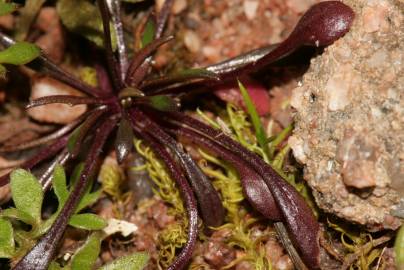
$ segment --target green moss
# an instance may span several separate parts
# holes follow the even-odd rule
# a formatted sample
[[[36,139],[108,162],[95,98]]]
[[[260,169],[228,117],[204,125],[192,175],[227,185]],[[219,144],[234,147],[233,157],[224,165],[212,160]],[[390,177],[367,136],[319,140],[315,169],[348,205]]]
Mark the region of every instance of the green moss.
[[[362,230],[354,230],[349,228],[341,223],[333,223],[328,220],[328,227],[333,230],[339,234],[340,240],[344,248],[345,252],[344,258],[345,260],[344,264],[351,269],[356,269],[360,270],[371,269],[375,264],[379,264],[379,269],[383,269],[383,261],[381,257],[383,252],[383,248],[377,247],[373,244],[373,239],[371,234],[366,232]]]
[[[135,147],[138,153],[145,158],[145,165],[140,167],[132,168],[136,170],[146,170],[157,188],[153,189],[154,193],[164,201],[168,206],[168,213],[173,216],[174,216],[176,221],[159,233],[158,242],[158,248],[159,252],[158,257],[158,264],[164,269],[171,264],[175,257],[177,251],[186,243],[188,222],[183,202],[181,198],[180,193],[175,183],[166,170],[163,163],[157,158],[150,148],[144,145],[141,140],[135,140]]]

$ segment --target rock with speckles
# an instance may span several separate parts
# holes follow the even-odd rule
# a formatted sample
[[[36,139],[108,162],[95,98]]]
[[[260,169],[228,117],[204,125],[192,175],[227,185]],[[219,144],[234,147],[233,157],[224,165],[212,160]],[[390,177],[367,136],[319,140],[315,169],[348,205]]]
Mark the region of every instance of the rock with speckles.
[[[319,206],[323,209],[345,219],[365,225],[372,230],[379,230],[385,228],[397,228],[402,221],[396,213],[403,213],[404,204],[399,202],[404,200],[404,27],[404,2],[396,0],[344,0],[345,3],[354,9],[356,17],[350,32],[325,50],[323,54],[312,61],[310,69],[304,77],[303,84],[294,90],[291,102],[296,111],[295,117],[296,125],[293,136],[289,140],[296,159],[305,165],[305,178],[313,190],[314,196]]]

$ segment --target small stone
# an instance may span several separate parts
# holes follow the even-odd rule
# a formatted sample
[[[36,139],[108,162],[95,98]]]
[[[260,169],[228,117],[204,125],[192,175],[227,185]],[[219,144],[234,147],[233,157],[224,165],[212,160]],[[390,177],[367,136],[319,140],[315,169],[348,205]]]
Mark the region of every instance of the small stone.
[[[366,7],[363,10],[363,27],[365,31],[365,32],[369,33],[376,32],[382,29],[384,30],[389,27],[388,26],[387,16],[388,14],[388,8],[385,2],[381,0],[381,3],[376,6],[372,6]]]
[[[343,180],[345,185],[353,187],[360,189],[373,187],[376,185],[376,181],[374,177],[375,174],[374,167],[375,166],[373,162],[365,160],[356,160],[350,161],[345,163],[342,172]]]
[[[186,47],[190,52],[195,53],[199,52],[201,49],[201,42],[198,36],[195,32],[190,30],[186,30],[184,34],[184,43]]]
[[[247,0],[243,2],[243,4],[244,12],[248,20],[252,20],[255,18],[257,11],[257,10],[259,6],[259,2],[257,1]]]
[[[104,230],[102,231],[108,235],[111,235],[119,232],[123,237],[126,237],[138,231],[138,227],[134,224],[126,221],[124,220],[120,220],[112,218],[108,220],[108,224],[106,228],[102,229]]]
[[[174,15],[176,15],[180,13],[186,9],[187,7],[187,1],[185,0],[175,0],[173,4],[172,11]]]
[[[350,102],[352,92],[351,88],[353,81],[353,73],[340,73],[340,68],[338,68],[336,73],[332,75],[332,76],[328,81],[325,87],[326,92],[328,100],[328,109],[331,111],[343,110]]]

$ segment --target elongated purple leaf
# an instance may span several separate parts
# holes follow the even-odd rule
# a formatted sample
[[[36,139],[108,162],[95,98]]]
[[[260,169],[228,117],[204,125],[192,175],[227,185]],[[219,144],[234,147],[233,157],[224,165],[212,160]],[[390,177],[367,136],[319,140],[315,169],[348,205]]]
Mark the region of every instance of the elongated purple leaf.
[[[53,95],[51,96],[46,96],[35,99],[30,101],[26,107],[28,109],[49,104],[59,103],[66,104],[72,106],[82,104],[103,104],[105,101],[101,99],[89,97],[84,97],[68,95]]]
[[[155,39],[159,38],[162,36],[164,28],[168,19],[171,9],[172,6],[174,1],[172,0],[165,0],[157,17],[156,29],[155,34]]]
[[[120,1],[118,0],[110,0],[108,1],[107,1],[109,9],[111,16],[112,22],[115,32],[114,31],[116,38],[117,48],[119,59],[120,69],[119,67],[121,80],[122,82],[125,80],[125,76],[128,66],[128,62],[125,42],[124,41],[124,36],[123,25],[121,19],[121,14]]]
[[[278,47],[270,52],[266,55],[255,62],[245,65],[241,68],[226,74],[226,76],[231,77],[237,75],[248,73],[255,72],[289,54],[303,45],[319,47],[320,46],[328,46],[348,32],[353,21],[355,15],[352,9],[348,6],[339,1],[325,1],[314,5],[301,17],[294,29],[287,39],[280,43]]]
[[[120,90],[123,86],[123,82],[120,75],[120,67],[118,62],[114,55],[112,45],[110,29],[110,14],[105,0],[96,0],[99,7],[102,19],[103,25],[103,33],[104,45],[106,52],[108,66],[110,73],[110,77],[112,81],[114,88],[116,91]]]
[[[99,118],[104,114],[105,110],[105,109],[100,108],[102,109],[93,110],[95,111],[90,115],[87,118],[80,126],[76,128],[69,137],[69,139],[67,145],[68,150],[71,154],[73,158],[77,156],[81,148],[83,142],[90,129],[94,126]]]
[[[68,124],[56,131],[50,134],[40,138],[36,140],[25,142],[22,143],[17,145],[5,145],[1,147],[0,148],[0,152],[11,152],[23,150],[35,147],[44,144],[61,137],[69,132],[79,125],[89,114],[91,112],[86,112],[78,118],[72,122]]]
[[[263,179],[271,191],[285,222],[292,239],[294,243],[298,248],[305,263],[314,269],[319,267],[319,225],[314,216],[312,211],[298,192],[284,180],[266,163],[257,155],[246,149],[237,142],[233,140],[222,132],[214,129],[207,125],[197,120],[183,114],[175,113],[169,113],[170,117],[180,123],[185,124],[197,131],[202,135],[211,138],[227,148],[237,155],[253,168]]]
[[[59,241],[62,237],[71,216],[74,212],[76,207],[87,187],[88,182],[97,164],[98,157],[101,152],[106,140],[116,124],[116,119],[108,119],[97,129],[94,141],[86,158],[85,165],[79,179],[57,218],[49,230],[39,241],[17,264],[13,269],[16,270],[46,270],[48,267],[57,249]]]
[[[142,132],[146,132],[161,143],[167,146],[175,153],[181,164],[185,172],[193,190],[195,193],[199,204],[202,217],[203,220],[206,225],[214,227],[222,224],[224,219],[224,214],[225,212],[218,193],[214,188],[212,184],[206,176],[196,164],[192,158],[179,147],[173,138],[166,133],[157,125],[148,118],[145,114],[138,110],[131,110],[132,122],[141,123]]]
[[[186,206],[189,227],[188,228],[188,236],[187,241],[180,253],[175,259],[169,267],[168,270],[179,270],[184,268],[190,260],[195,247],[196,238],[198,234],[198,214],[196,202],[192,190],[187,181],[184,175],[181,171],[181,168],[176,164],[174,160],[165,149],[163,145],[159,143],[149,135],[147,133],[139,131],[139,135],[149,144],[158,157],[162,159],[166,166],[166,167],[170,174],[176,182],[180,190]]]
[[[156,28],[154,38],[156,40],[161,38],[162,37],[163,31],[169,16],[171,8],[173,4],[173,0],[165,0],[160,12],[157,17]],[[137,86],[144,78],[146,76],[149,69],[152,58],[151,56],[148,57],[142,60],[141,64],[138,65],[138,67],[135,72],[128,72],[129,75],[130,73],[130,81],[126,82],[131,86]]]
[[[349,31],[351,25],[355,15],[351,8],[339,1],[325,1],[312,6],[302,17],[289,37],[275,47],[271,46],[265,47],[227,61],[206,68],[207,70],[215,72],[219,75],[222,81],[235,78],[250,73],[256,72],[269,65],[290,54],[303,45],[317,47],[330,45]],[[191,85],[198,87],[209,86],[218,84],[212,80],[206,79],[202,81],[190,82],[182,82],[178,84],[164,86],[159,89],[145,89],[145,92],[152,93],[172,93],[182,91]],[[149,84],[146,80],[145,85]]]
[[[133,147],[133,142],[134,136],[133,132],[132,127],[129,121],[126,117],[123,117],[120,122],[117,133],[116,141],[115,142],[115,149],[117,156],[118,163],[122,163],[130,152]]]
[[[221,145],[187,128],[182,127],[175,129],[169,129],[171,133],[176,134],[185,138],[196,144],[206,148],[233,165],[240,175],[243,191],[251,205],[265,217],[273,221],[281,221],[282,216],[275,202],[270,190],[260,175],[248,166],[246,166],[245,162]]]
[[[125,82],[129,85],[137,85],[138,79],[139,81],[138,75],[135,74],[140,71],[139,67],[143,64],[145,59],[148,57],[159,47],[165,43],[173,39],[173,36],[167,36],[169,37],[155,39],[155,40],[148,44],[135,54],[134,58],[131,60],[126,76]]]
[[[163,77],[152,79],[146,81],[141,85],[142,89],[147,88],[154,87],[152,88],[161,87],[166,85],[170,85],[178,83],[185,83],[190,81],[201,80],[210,80],[219,81],[221,77],[215,73],[206,69],[200,68],[193,69],[188,69],[177,72],[176,73],[167,75]]]
[[[22,164],[21,168],[26,169],[30,169],[41,162],[51,157],[57,153],[66,146],[68,138],[68,136],[63,136],[65,137],[60,138],[50,145],[44,147],[37,153],[33,157],[29,159],[23,164]],[[0,186],[3,186],[9,182],[9,174],[7,174],[0,177]]]
[[[64,166],[71,158],[71,155],[66,149],[61,152],[47,168],[38,179],[42,186],[42,189],[45,191],[49,189],[51,185],[52,181],[52,175],[55,167],[58,165]]]

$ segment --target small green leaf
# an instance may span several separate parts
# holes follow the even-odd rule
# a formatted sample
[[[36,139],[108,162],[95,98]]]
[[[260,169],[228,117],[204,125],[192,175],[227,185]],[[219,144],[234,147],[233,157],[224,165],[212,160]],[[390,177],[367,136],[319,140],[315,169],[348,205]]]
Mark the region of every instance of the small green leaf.
[[[138,270],[142,270],[147,264],[149,259],[149,255],[146,253],[142,252],[138,252],[133,254],[121,257],[117,259],[106,265],[105,265],[98,269],[99,270],[121,270],[125,269]]]
[[[41,53],[40,49],[35,45],[30,43],[24,42],[18,42],[6,49],[0,52],[0,63],[10,64],[17,65],[23,65],[30,62],[39,56]]]
[[[31,216],[27,213],[15,208],[9,208],[2,210],[0,213],[0,217],[6,217],[12,219],[16,219],[21,221],[25,223],[30,225],[34,225],[36,224],[36,220]]]
[[[98,190],[91,193],[88,193],[88,192],[83,196],[78,205],[76,209],[76,213],[80,212],[80,211],[89,206],[95,203],[98,199],[102,193],[102,191],[103,190],[99,189]]]
[[[404,269],[404,225],[402,225],[398,231],[395,242],[394,247],[395,254],[395,258],[397,269]]]
[[[98,257],[98,255],[100,251],[101,241],[101,237],[99,233],[94,233],[89,236],[87,240],[83,246],[79,248],[72,258],[71,265],[71,269],[78,270],[87,270],[92,269]]]
[[[0,218],[0,258],[11,258],[14,252],[14,244],[13,229],[10,221]]]
[[[94,214],[88,213],[84,213],[86,214],[77,214],[72,216],[69,221],[69,225],[70,225],[76,228],[87,230],[100,230],[106,227],[107,226],[107,222],[105,220],[98,216]]]
[[[144,47],[153,41],[155,33],[155,24],[153,20],[149,19],[147,22],[142,35],[141,42],[141,47]]]
[[[58,200],[59,204],[59,210],[63,206],[67,199],[69,195],[69,193],[66,182],[66,178],[64,170],[62,166],[58,165],[57,165],[54,170],[52,182],[53,184],[53,188]]]
[[[154,95],[156,96],[145,97],[144,100],[146,104],[148,104],[155,109],[162,111],[174,111],[178,110],[180,105],[178,101],[168,96],[164,95]]]
[[[0,4],[0,16],[2,16],[10,13],[16,10],[17,8],[17,6],[13,3],[6,3],[3,1],[1,1]]]
[[[268,154],[268,148],[266,134],[261,122],[260,118],[248,92],[241,82],[239,81],[238,80],[238,85],[241,93],[243,97],[244,102],[246,106],[247,111],[250,117],[256,133],[256,137],[259,145],[264,151],[264,153]]]
[[[39,223],[41,220],[41,210],[43,199],[43,193],[42,188],[36,177],[27,171],[22,169],[19,169],[12,172],[10,178],[11,179],[10,184],[12,196],[15,205],[17,209],[31,216]]]

